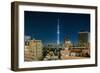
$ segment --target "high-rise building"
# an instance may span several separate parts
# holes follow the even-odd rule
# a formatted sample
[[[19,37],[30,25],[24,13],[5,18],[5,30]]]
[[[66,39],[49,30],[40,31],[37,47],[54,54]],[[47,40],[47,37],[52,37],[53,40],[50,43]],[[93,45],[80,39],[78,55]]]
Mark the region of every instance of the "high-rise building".
[[[29,41],[29,45],[26,45],[25,48],[25,52],[24,55],[25,53],[24,59],[25,57],[25,61],[30,61],[41,60],[43,56],[43,45],[41,40],[36,40],[34,39]]]
[[[58,17],[57,28],[57,45],[61,44],[60,43],[60,31],[59,28],[60,30],[59,23],[59,19]]]
[[[89,34],[89,32],[79,32],[78,35],[78,46],[82,47],[86,47],[88,45],[90,37]]]

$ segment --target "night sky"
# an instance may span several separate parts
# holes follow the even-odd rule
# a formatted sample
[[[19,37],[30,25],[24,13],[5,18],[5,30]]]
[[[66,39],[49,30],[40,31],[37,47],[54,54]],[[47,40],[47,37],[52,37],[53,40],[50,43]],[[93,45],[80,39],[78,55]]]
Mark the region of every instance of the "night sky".
[[[24,12],[24,17],[25,15],[24,19],[25,24],[24,29],[25,27],[24,34],[26,36],[31,36],[31,37],[36,39],[38,40],[42,40],[43,43],[56,43],[57,39],[57,25],[58,19],[59,17],[60,33],[60,42],[63,42],[65,37],[68,37],[73,43],[77,42],[78,36],[78,32],[82,31],[86,31],[90,32],[90,14],[81,14],[77,13],[79,14],[73,13],[61,13],[41,12],[25,11]]]

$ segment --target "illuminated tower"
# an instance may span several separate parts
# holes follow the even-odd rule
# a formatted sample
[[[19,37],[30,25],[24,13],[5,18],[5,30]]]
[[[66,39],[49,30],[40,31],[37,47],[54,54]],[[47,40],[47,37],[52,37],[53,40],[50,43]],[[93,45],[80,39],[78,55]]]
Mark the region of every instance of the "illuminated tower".
[[[59,41],[60,36],[58,35],[60,35],[59,26],[59,19],[58,17],[57,26],[57,45],[61,44],[60,43],[60,39]]]

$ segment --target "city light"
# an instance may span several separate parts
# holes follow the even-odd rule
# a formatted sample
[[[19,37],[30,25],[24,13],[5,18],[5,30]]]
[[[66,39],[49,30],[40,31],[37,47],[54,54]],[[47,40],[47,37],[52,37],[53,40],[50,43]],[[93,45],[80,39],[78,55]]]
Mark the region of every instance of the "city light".
[[[76,59],[90,58],[90,35],[89,37],[90,31],[89,32],[90,28],[89,22],[90,20],[90,15],[86,14],[85,15],[83,14],[65,13],[52,13],[38,12],[40,13],[34,12],[30,12],[26,11],[25,14],[25,44],[24,57],[24,61],[41,61],[58,60]],[[80,31],[83,29],[85,31]],[[38,35],[34,34],[37,33],[38,33]],[[53,28],[50,28],[51,27]],[[34,32],[36,33],[33,33]]]

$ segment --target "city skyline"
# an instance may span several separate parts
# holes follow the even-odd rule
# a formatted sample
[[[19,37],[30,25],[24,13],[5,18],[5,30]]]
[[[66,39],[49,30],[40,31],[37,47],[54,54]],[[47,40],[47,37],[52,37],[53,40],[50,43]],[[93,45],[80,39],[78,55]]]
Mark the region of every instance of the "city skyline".
[[[51,12],[53,13],[49,12],[37,12],[25,11],[25,33],[23,34],[31,36],[33,38],[38,39],[43,41],[43,43],[57,43],[57,39],[59,44],[60,41],[62,43],[63,42],[65,37],[68,37],[73,43],[77,42],[78,32],[82,31],[86,31],[90,32],[90,15],[88,14],[83,14],[67,13],[55,13]],[[59,33],[61,34],[57,34],[58,32],[58,28],[59,29]],[[60,35],[59,36],[59,37],[56,36]]]

